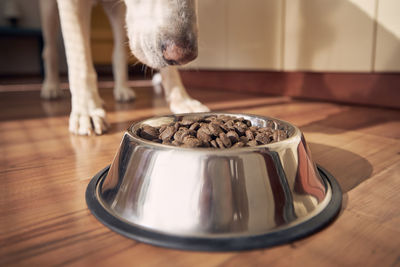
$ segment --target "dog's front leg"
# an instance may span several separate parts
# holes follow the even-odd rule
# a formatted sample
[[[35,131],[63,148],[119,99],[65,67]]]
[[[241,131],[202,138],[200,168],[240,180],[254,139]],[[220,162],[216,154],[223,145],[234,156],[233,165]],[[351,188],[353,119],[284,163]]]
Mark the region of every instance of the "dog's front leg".
[[[90,47],[90,17],[92,5],[92,1],[84,0],[58,0],[61,26],[65,44],[68,67],[69,81],[72,98],[72,110],[70,115],[69,130],[76,134],[85,135],[89,135],[93,133],[100,134],[106,131],[107,125],[105,115],[105,111],[102,106],[103,103],[98,93],[97,80],[97,76],[93,66]]]
[[[41,97],[45,99],[52,99],[57,98],[63,94],[60,88],[59,77],[58,58],[57,39],[59,31],[59,21],[57,8],[57,4],[56,0],[40,0],[40,12],[44,43],[44,47],[42,55],[44,63],[44,75],[45,75],[41,91]]]
[[[114,42],[114,46],[112,59],[113,63],[113,73],[115,82],[114,91],[114,96],[117,101],[129,101],[135,98],[135,94],[133,90],[128,87],[127,83],[128,79],[127,58],[127,53],[125,45],[127,42],[127,38],[125,26],[125,18],[126,10],[124,2],[104,1],[103,6],[106,13],[109,18],[113,32]]]
[[[167,102],[169,103],[170,108],[173,113],[200,112],[205,112],[210,110],[207,107],[198,101],[190,97],[182,83],[179,73],[176,67],[169,66],[161,69],[160,71],[162,78],[162,85],[164,89]]]

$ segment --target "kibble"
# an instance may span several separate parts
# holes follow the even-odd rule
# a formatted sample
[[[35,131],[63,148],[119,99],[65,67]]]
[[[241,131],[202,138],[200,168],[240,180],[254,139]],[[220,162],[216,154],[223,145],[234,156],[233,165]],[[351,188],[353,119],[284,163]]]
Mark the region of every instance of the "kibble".
[[[172,123],[168,124],[164,124],[159,127],[155,127],[148,125],[143,125],[138,131],[139,136],[147,140],[168,145],[192,148],[199,147],[209,147],[223,149],[243,147],[252,147],[271,143],[281,141],[288,138],[288,129],[279,126],[279,123],[273,120],[268,121],[266,127],[253,126],[250,120],[224,115],[203,117],[199,116],[184,116]]]

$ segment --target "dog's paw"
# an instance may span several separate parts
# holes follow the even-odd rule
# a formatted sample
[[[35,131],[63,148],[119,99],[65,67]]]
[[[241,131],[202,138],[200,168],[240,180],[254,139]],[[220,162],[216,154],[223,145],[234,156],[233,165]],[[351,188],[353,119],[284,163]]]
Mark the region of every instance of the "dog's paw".
[[[114,89],[114,97],[117,101],[121,102],[125,102],[133,100],[136,96],[134,91],[130,88],[126,87],[117,87],[115,88]]]
[[[210,111],[208,107],[204,105],[200,102],[194,99],[190,98],[184,98],[186,99],[182,99],[170,102],[170,108],[173,113],[185,113],[202,112],[206,112]]]
[[[176,87],[171,91],[171,93],[168,99],[170,110],[174,113],[183,113],[202,112],[206,112],[210,111],[208,107],[204,105],[200,102],[194,99],[189,96],[184,88]]]
[[[160,73],[157,73],[153,75],[152,79],[152,83],[154,90],[154,91],[156,94],[157,95],[161,95],[163,91],[162,84],[162,77]]]
[[[75,134],[80,135],[94,135],[92,134],[100,135],[104,133],[108,130],[109,126],[107,122],[104,109],[98,108],[88,114],[73,112],[71,113],[69,121],[69,131]]]
[[[59,84],[55,83],[51,83],[47,84],[45,83],[42,88],[41,91],[41,98],[49,100],[52,99],[60,98],[63,94],[62,90],[60,89]]]

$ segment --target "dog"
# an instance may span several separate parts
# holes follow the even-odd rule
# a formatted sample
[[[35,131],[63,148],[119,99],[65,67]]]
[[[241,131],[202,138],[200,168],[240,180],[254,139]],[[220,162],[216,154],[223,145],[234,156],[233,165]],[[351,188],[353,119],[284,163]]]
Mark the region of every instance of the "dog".
[[[90,48],[90,17],[92,6],[95,2],[100,2],[110,20],[114,38],[114,47],[112,60],[115,83],[114,96],[117,101],[128,101],[135,98],[135,92],[127,86],[127,57],[124,47],[127,33],[132,53],[143,63],[154,69],[159,69],[166,99],[172,112],[176,113],[209,111],[207,107],[189,96],[182,83],[176,65],[184,65],[197,57],[197,21],[196,0],[126,0],[122,1],[118,0],[56,0],[40,0],[40,6],[44,39],[45,44],[43,54],[45,74],[41,95],[44,99],[49,99],[59,97],[61,93],[59,86],[56,38],[58,29],[57,5],[66,52],[72,108],[69,121],[69,132],[80,135],[103,134],[109,128],[97,85],[97,76],[93,66]]]

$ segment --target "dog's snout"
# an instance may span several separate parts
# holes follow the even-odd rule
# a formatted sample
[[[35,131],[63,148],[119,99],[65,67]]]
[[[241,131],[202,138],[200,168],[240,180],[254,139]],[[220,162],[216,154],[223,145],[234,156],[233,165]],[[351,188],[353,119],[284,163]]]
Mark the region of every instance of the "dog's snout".
[[[170,40],[166,40],[168,41],[163,42],[161,46],[161,50],[162,52],[163,58],[168,65],[182,65],[188,63],[196,58],[198,53],[197,49],[197,45],[193,44],[193,42],[178,42]]]

